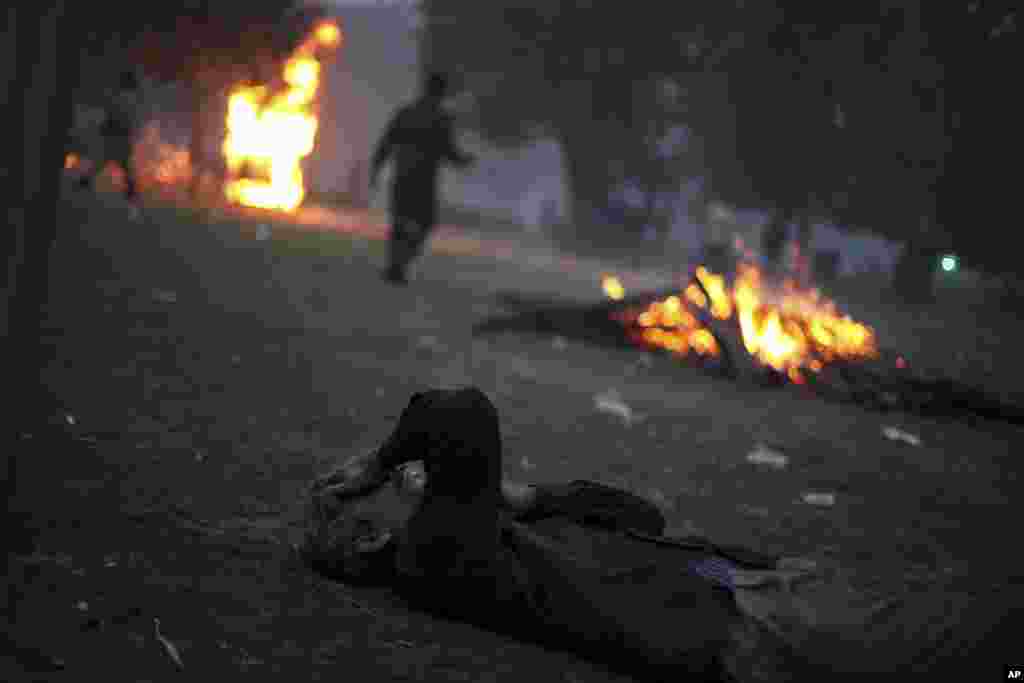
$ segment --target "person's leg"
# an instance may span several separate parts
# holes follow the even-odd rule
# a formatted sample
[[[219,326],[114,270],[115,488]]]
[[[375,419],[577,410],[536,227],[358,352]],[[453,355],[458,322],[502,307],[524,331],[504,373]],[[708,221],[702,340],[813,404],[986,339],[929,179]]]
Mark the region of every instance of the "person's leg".
[[[405,264],[406,268],[420,256],[426,243],[437,224],[438,210],[436,197],[428,193],[420,193],[415,204],[409,207],[409,212],[413,225],[409,232],[409,241]]]
[[[97,156],[87,171],[83,172],[76,181],[76,187],[84,190],[89,189],[93,189],[95,185],[95,180],[102,172],[107,162],[104,156]]]
[[[121,170],[124,184],[122,195],[125,199],[131,201],[135,199],[137,192],[137,186],[132,156],[133,134],[129,133],[111,139],[109,143],[110,147],[108,157],[114,161]]]
[[[137,184],[134,171],[130,159],[122,159],[117,162],[123,173],[123,177],[124,187],[122,193],[123,197],[129,201],[134,201],[137,196]]]
[[[428,219],[422,217],[412,222],[414,227],[410,232],[405,264],[406,268],[414,261],[419,258],[434,226]]]
[[[394,214],[391,221],[391,229],[389,237],[389,261],[385,276],[389,281],[402,283],[406,282],[406,269],[409,259],[407,255],[409,251],[410,233],[410,220]]]

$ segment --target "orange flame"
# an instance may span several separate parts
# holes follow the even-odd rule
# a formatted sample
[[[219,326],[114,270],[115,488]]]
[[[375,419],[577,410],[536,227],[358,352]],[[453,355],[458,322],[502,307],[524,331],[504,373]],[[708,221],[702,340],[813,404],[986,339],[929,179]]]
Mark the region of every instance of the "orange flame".
[[[191,180],[192,172],[190,153],[186,147],[164,142],[158,122],[154,121],[146,125],[134,146],[134,163],[140,184],[146,187],[158,186],[185,185]]]
[[[621,300],[624,296],[624,289],[619,279],[613,276],[606,276],[602,278],[602,286],[603,290],[608,297],[613,300]]]
[[[736,319],[746,351],[760,363],[786,375],[793,383],[805,383],[804,371],[820,372],[826,363],[839,359],[864,359],[877,357],[878,353],[874,332],[871,328],[838,313],[834,303],[821,297],[817,289],[803,289],[793,282],[784,283],[781,293],[772,295],[763,285],[760,271],[754,265],[742,264],[731,288],[722,277],[700,266],[695,272],[701,286],[693,282],[678,296],[674,295],[652,303],[640,311],[629,311],[617,317],[624,323],[641,328],[637,334],[644,342],[683,355],[692,351],[702,356],[717,356],[720,351],[712,334],[687,307],[692,306],[707,310],[718,320]],[[609,298],[622,299],[625,291],[618,291],[614,298],[606,285],[605,291]]]
[[[300,205],[306,193],[301,163],[314,149],[318,123],[315,102],[320,82],[321,63],[319,57],[322,50],[338,48],[342,39],[341,29],[333,22],[325,22],[318,25],[307,39],[284,64],[283,75],[285,86],[280,92],[271,93],[267,86],[239,86],[229,97],[227,119],[227,133],[222,150],[231,180],[225,185],[225,196],[229,201],[247,206],[292,211]],[[253,174],[259,177],[244,177]]]

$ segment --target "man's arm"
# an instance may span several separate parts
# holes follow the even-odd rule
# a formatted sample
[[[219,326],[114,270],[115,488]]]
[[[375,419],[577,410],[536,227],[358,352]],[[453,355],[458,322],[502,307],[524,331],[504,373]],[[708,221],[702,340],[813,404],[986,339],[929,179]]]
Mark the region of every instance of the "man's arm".
[[[369,180],[371,189],[375,187],[382,167],[389,160],[393,153],[396,141],[396,135],[399,125],[398,121],[401,115],[401,111],[392,118],[379,141],[375,150],[372,161]]]
[[[445,137],[444,158],[459,167],[465,167],[472,164],[477,160],[474,156],[463,151],[459,147],[456,138],[455,127],[451,118],[446,116],[444,120]]]

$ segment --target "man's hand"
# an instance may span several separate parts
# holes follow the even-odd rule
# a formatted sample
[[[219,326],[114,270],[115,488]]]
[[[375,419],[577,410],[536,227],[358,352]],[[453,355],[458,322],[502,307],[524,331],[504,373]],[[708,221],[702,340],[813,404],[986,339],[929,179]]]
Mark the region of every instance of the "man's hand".
[[[331,495],[342,498],[363,495],[371,492],[388,482],[388,474],[382,466],[375,450],[366,454],[354,456],[324,478],[318,480],[315,492],[322,495]]]

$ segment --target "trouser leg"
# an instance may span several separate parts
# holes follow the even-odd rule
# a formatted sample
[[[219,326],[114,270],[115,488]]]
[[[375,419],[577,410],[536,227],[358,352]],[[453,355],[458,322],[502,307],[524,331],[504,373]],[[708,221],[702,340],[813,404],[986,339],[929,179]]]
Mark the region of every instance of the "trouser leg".
[[[391,231],[389,237],[389,257],[388,274],[393,278],[400,278],[404,276],[405,269],[407,260],[405,254],[407,247],[407,230],[405,218],[393,217],[391,224]]]
[[[406,265],[419,258],[428,239],[433,227],[431,224],[423,220],[414,221],[415,228],[411,231],[408,244],[408,249]]]
[[[429,228],[425,227],[422,221],[400,217],[393,218],[389,243],[389,273],[395,276],[404,276],[409,266],[418,256],[429,234]]]
[[[132,161],[131,138],[129,137],[123,140],[117,140],[110,145],[114,148],[108,158],[116,163],[122,172],[124,185],[122,192],[123,196],[129,200],[134,199],[137,193],[137,181],[134,167]]]

